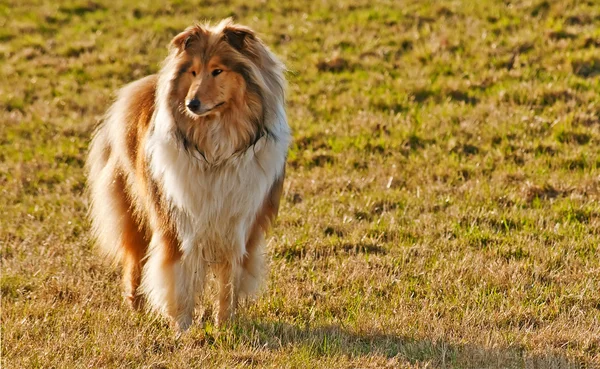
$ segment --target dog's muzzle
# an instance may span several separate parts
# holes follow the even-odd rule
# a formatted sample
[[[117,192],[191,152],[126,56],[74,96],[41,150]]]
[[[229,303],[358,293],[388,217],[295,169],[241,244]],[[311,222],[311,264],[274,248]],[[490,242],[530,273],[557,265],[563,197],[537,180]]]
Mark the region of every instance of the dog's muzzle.
[[[197,113],[200,111],[201,103],[197,98],[195,98],[193,99],[188,101],[187,104],[187,108],[191,111],[195,113]]]

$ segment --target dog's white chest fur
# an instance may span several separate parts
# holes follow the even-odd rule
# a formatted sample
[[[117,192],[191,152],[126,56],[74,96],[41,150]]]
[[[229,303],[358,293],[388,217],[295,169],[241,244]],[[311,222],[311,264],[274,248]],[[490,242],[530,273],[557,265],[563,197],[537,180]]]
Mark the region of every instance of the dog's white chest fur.
[[[287,124],[281,124],[274,133],[277,140],[267,136],[262,137],[256,144],[244,151],[237,153],[217,166],[210,165],[199,153],[184,149],[174,136],[164,131],[164,127],[158,126],[149,138],[147,152],[149,156],[152,175],[162,185],[162,189],[174,217],[184,259],[187,255],[202,252],[204,258],[217,260],[223,257],[240,259],[245,254],[245,246],[256,215],[277,178],[282,175],[289,139]]]

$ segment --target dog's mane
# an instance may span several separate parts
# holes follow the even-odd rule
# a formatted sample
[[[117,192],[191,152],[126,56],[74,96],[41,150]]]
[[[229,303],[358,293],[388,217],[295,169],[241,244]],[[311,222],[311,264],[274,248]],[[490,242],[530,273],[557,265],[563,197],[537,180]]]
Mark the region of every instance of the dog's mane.
[[[220,118],[226,124],[239,124],[236,132],[230,132],[233,141],[237,143],[234,151],[230,156],[239,152],[244,152],[264,136],[277,141],[277,131],[273,128],[277,126],[280,120],[285,120],[285,89],[284,66],[254,32],[249,28],[235,24],[229,17],[213,27],[206,23],[193,25],[174,38],[169,47],[169,55],[165,60],[159,73],[156,98],[156,107],[161,108],[168,108],[174,120],[171,132],[186,150],[194,150],[199,152],[201,158],[208,162],[205,152],[207,130],[205,124],[191,124],[180,101],[172,101],[173,85],[177,80],[178,74],[186,66],[182,64],[180,55],[189,47],[196,47],[194,51],[204,55],[219,55],[232,70],[240,74],[246,83],[247,93],[245,106],[237,107],[238,111],[231,111]],[[172,103],[167,106],[163,104],[170,99]],[[206,118],[204,123],[210,123],[210,118]]]

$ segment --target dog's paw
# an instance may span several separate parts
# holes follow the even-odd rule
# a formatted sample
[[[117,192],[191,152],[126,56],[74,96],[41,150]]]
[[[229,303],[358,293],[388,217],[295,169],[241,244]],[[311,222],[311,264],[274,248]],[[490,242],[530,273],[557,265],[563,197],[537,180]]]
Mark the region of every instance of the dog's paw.
[[[133,310],[140,311],[143,309],[144,305],[144,299],[142,296],[138,295],[129,294],[125,296],[125,299],[127,303]]]
[[[234,315],[232,310],[230,309],[220,309],[216,316],[215,317],[215,325],[220,328],[224,327],[232,320]]]
[[[176,329],[178,333],[182,333],[188,330],[192,323],[192,317],[190,316],[184,315],[186,316],[181,316],[177,318],[176,323]]]

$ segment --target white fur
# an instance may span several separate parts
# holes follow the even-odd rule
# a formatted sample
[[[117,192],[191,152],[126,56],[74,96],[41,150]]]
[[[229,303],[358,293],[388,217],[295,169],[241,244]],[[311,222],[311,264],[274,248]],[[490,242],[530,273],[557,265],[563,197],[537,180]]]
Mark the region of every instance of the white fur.
[[[277,118],[269,124],[271,134],[263,137],[252,147],[231,156],[232,152],[227,148],[223,149],[222,159],[216,166],[184,149],[174,134],[175,124],[168,108],[162,105],[160,95],[153,122],[153,130],[147,141],[146,154],[149,159],[151,175],[161,186],[173,216],[181,245],[182,257],[173,268],[171,277],[160,264],[163,258],[159,244],[160,240],[152,240],[141,286],[151,305],[157,310],[176,317],[179,326],[184,329],[190,324],[194,298],[202,289],[209,264],[214,263],[231,262],[235,268],[246,252],[246,244],[257,214],[273,184],[283,173],[287,150],[291,139],[282,104],[279,108]],[[256,289],[250,280],[230,283],[243,283],[242,293]],[[175,305],[179,307],[180,311],[173,311]],[[221,126],[217,120],[215,127]]]

